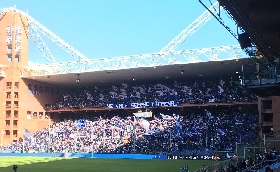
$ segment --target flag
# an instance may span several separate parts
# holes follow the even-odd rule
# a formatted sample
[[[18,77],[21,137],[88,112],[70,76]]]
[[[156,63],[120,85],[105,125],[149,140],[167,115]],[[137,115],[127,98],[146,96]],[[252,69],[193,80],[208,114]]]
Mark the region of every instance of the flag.
[[[31,141],[33,137],[31,133],[26,129],[24,129],[24,140],[27,141]]]
[[[87,136],[88,135],[84,132],[80,132],[78,136],[80,138],[86,138]]]
[[[173,121],[175,119],[173,117],[169,115],[165,115],[161,113],[160,114],[163,120],[169,121]]]
[[[224,136],[226,134],[224,130],[219,128],[217,130],[217,135]]]
[[[224,87],[225,81],[222,79],[220,79],[220,82],[218,86],[218,91],[220,94],[224,92]]]
[[[85,120],[81,119],[79,119],[77,124],[76,127],[82,129],[84,128],[86,124]]]
[[[205,111],[207,115],[207,116],[209,119],[213,119],[214,117],[214,115],[213,117],[210,111],[209,113],[209,111],[205,109]]]
[[[156,132],[155,130],[146,130],[148,131],[144,134],[142,135],[147,136],[153,136],[157,133]]]

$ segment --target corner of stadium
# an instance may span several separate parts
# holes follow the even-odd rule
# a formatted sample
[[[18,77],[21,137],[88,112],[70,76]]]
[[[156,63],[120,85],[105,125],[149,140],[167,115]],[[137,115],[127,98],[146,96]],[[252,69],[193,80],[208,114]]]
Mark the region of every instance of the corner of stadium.
[[[264,170],[279,168],[280,94],[279,72],[280,42],[277,23],[279,19],[279,3],[274,0],[268,5],[262,0],[258,0],[258,6],[252,0],[244,1],[217,0],[219,2],[207,4],[200,0],[199,1],[206,9],[205,15],[213,17],[230,32],[216,12],[215,8],[223,8],[235,21],[242,32],[236,34],[241,46],[217,47],[191,50],[175,51],[176,38],[161,51],[151,54],[135,55],[102,59],[89,60],[26,13],[14,8],[1,9],[0,18],[0,77],[1,88],[0,97],[2,101],[0,108],[0,156],[1,162],[0,169],[7,170],[11,165],[16,164],[26,170],[30,170],[27,164],[38,163],[47,168],[48,164],[73,164],[69,169],[73,171],[77,170],[75,163],[102,171],[110,171],[105,164],[118,163],[123,171],[130,171],[135,167],[148,171],[157,171],[154,166],[162,166],[161,171],[192,171],[196,170],[209,171],[220,169],[235,169],[239,171]],[[36,64],[28,61],[28,40],[33,39],[48,61],[53,61],[52,57],[47,55],[45,46],[37,32],[39,32],[55,42],[78,60],[64,63]],[[272,10],[277,15],[267,22],[267,11]],[[129,166],[127,159],[135,159]],[[35,164],[32,168],[41,168]],[[260,11],[263,17],[257,16]],[[273,29],[266,29],[269,25]]]

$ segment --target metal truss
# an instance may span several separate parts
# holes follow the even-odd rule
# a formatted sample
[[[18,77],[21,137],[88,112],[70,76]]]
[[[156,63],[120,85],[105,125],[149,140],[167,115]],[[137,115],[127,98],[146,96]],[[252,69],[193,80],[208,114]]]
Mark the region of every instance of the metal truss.
[[[232,60],[235,59],[248,58],[243,56],[242,51],[239,45],[233,46],[225,46],[209,48],[197,49],[185,50],[170,52],[148,54],[125,56],[117,57],[91,60],[91,62],[82,64],[75,61],[63,63],[58,63],[55,65],[51,65],[31,64],[21,69],[22,73],[21,72],[22,77],[33,76],[41,76],[62,74],[71,73],[80,73],[100,71],[113,70],[118,70],[134,68],[140,68],[161,66],[168,65],[183,64],[203,62],[214,61]]]
[[[226,25],[222,17],[221,16],[220,11],[219,13],[215,12],[213,12],[213,9],[209,8],[200,0],[199,1],[202,5],[210,14],[211,15],[227,30],[233,37],[235,37],[236,40],[238,40],[238,37],[236,33],[232,31],[230,27]],[[225,10],[225,11],[227,15],[227,17],[234,21],[236,23],[237,23],[234,19],[230,12],[226,9]],[[241,26],[240,29],[242,30]]]
[[[5,79],[6,76],[5,71],[8,67],[8,66],[0,64],[0,77],[4,77]]]
[[[19,14],[27,19],[29,27],[29,33],[46,59],[49,63],[56,63],[56,61],[40,36],[38,32],[39,32],[44,35],[49,39],[60,47],[73,57],[77,59],[77,63],[89,63],[92,61],[83,55],[60,38],[45,27],[33,18],[26,13],[15,8],[12,7],[8,8],[0,9],[2,15],[5,12],[12,11]]]
[[[50,63],[56,63],[56,61],[52,54],[44,42],[37,30],[34,24],[33,23],[29,23],[29,34],[32,38],[35,43],[40,51],[41,51],[46,60]]]
[[[219,13],[219,7],[219,3],[217,2],[210,7],[209,6],[209,10],[207,10],[194,21],[185,29],[168,44],[159,52],[172,52],[189,37],[193,34],[201,27],[210,20],[213,16],[211,13],[215,13],[213,14]]]

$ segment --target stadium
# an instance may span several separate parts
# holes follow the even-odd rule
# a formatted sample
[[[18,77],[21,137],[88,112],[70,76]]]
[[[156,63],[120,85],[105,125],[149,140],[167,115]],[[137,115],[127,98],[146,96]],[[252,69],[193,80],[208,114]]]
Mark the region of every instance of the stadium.
[[[279,2],[273,0],[267,5],[264,1],[260,0],[256,6],[252,0],[245,2],[239,0],[233,3],[228,0],[208,3],[198,0],[205,10],[201,15],[160,51],[150,54],[133,55],[90,60],[25,12],[14,7],[1,9],[0,18],[0,55],[0,77],[1,89],[0,96],[2,101],[0,121],[0,160],[1,158],[0,171],[12,171],[12,165],[18,165],[19,171],[27,171],[41,169],[56,171],[115,171],[222,171],[267,171],[279,167],[278,147],[280,126],[279,121],[280,108],[279,59],[280,50],[278,36],[279,27],[275,21],[279,19]],[[189,37],[211,19],[215,19],[239,41],[240,45],[184,50],[176,49]],[[47,37],[76,60],[57,63],[41,36]],[[48,63],[43,64],[29,62],[29,42],[32,39]],[[237,33],[227,26],[220,11],[224,11],[237,24]],[[274,12],[275,16],[267,23],[268,11]],[[262,18],[256,13],[262,11]]]

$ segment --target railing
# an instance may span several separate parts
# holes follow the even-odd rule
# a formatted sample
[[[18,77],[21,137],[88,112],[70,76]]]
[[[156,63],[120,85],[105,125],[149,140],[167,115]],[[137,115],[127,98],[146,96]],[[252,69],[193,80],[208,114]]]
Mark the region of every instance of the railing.
[[[242,84],[245,85],[255,85],[268,84],[275,83],[279,82],[280,78],[279,71],[279,62],[274,62],[276,63],[264,63],[256,65],[243,65],[242,70],[242,75],[243,73],[242,80]]]
[[[265,160],[257,164],[255,164],[248,168],[242,171],[243,172],[258,172],[262,169],[268,166],[271,166],[272,165],[280,162],[280,157],[275,158],[277,159],[271,160]]]
[[[225,169],[229,164],[233,164],[233,165],[237,166],[237,160],[235,159],[227,159],[229,160],[222,161],[217,163],[213,165],[210,165],[206,167],[199,169],[193,172],[205,172],[203,171],[213,172],[217,170],[218,169]],[[243,172],[258,172],[262,169],[268,166],[272,166],[273,164],[280,163],[280,157],[275,158],[277,159],[271,160],[266,160],[261,162],[257,164],[255,164],[248,168],[244,170],[241,171]]]
[[[229,165],[229,164],[233,164],[236,163],[236,160],[232,159],[228,159],[228,160],[221,161],[216,163],[217,164],[206,166],[208,167],[197,169],[199,170],[193,171],[196,172],[202,172],[206,171],[209,172],[213,172],[217,170],[218,169],[223,169]]]

